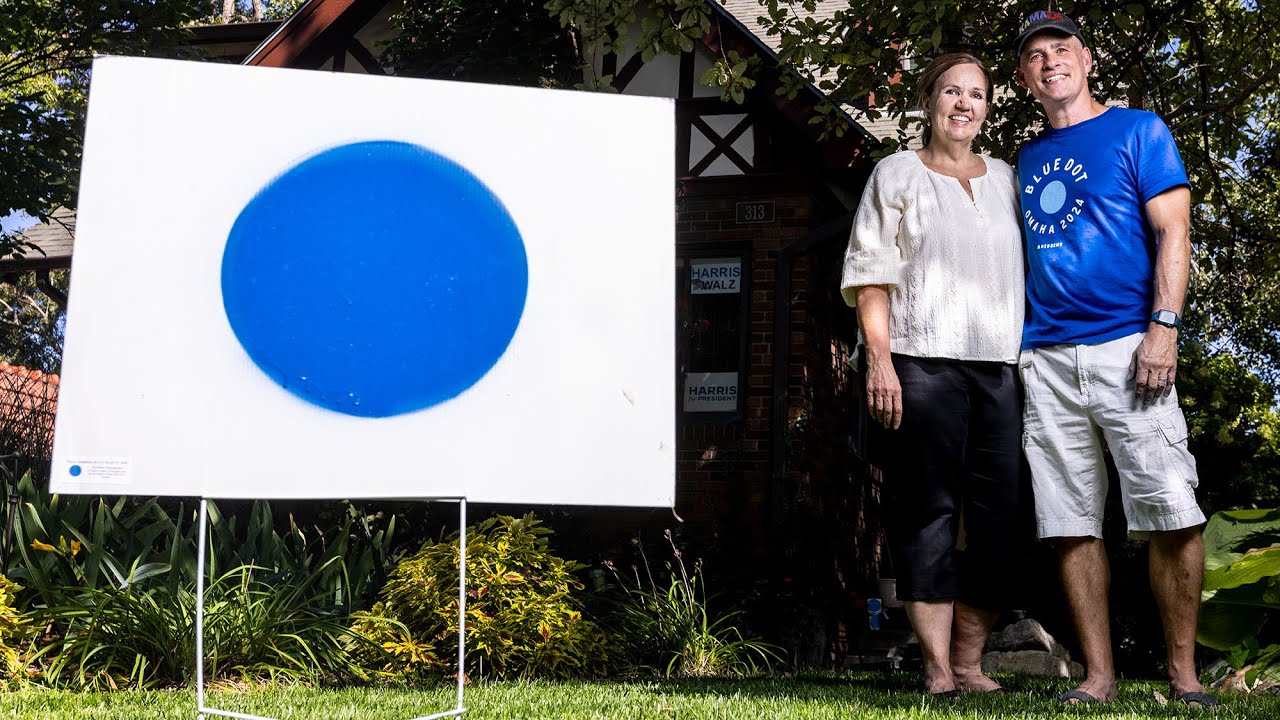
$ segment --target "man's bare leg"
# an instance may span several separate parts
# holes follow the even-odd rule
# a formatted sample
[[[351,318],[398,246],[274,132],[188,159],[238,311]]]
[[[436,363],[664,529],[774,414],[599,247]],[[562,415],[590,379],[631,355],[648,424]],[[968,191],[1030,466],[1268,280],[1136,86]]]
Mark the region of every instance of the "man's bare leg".
[[[953,617],[953,600],[907,601],[905,608],[920,645],[924,661],[925,691],[932,694],[949,692],[957,689],[950,662],[950,646]]]
[[[978,609],[958,601],[954,605],[953,632],[950,663],[957,688],[966,692],[990,692],[1002,688],[997,682],[983,673],[981,667],[981,658],[987,640],[999,613]]]
[[[1202,537],[1197,527],[1181,530],[1151,533],[1149,550],[1151,584],[1163,624],[1168,657],[1168,667],[1171,695],[1174,699],[1184,693],[1204,691],[1195,668],[1194,651],[1204,567],[1204,550]]]
[[[1076,688],[1102,701],[1114,699],[1117,693],[1110,634],[1108,596],[1110,579],[1109,564],[1102,539],[1090,537],[1058,538],[1057,543],[1062,581],[1082,650],[1086,673],[1084,681]]]

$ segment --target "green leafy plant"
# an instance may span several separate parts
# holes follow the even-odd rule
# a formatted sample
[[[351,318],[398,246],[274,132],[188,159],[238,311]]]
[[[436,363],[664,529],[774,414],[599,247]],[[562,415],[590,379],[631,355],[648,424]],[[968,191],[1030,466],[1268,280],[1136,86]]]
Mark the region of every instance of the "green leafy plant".
[[[14,530],[15,563],[10,575],[39,594],[46,605],[58,604],[62,587],[117,588],[145,577],[164,575],[172,593],[182,583],[194,585],[196,570],[196,509],[181,503],[166,508],[158,499],[115,498],[51,494],[28,473],[17,483],[20,502]],[[303,528],[289,515],[284,533],[276,530],[270,502],[255,501],[244,518],[224,514],[216,503],[209,501],[208,572],[216,576],[228,568],[253,565],[284,576],[304,576],[319,571],[315,587],[335,605],[353,609],[368,606],[390,563],[397,520],[394,515],[384,518],[367,514],[347,501],[340,505],[341,520],[330,528]]]
[[[1253,687],[1260,679],[1273,683],[1280,682],[1280,645],[1259,646],[1258,638],[1269,620],[1280,610],[1280,509],[1264,510],[1237,510],[1214,513],[1204,532],[1206,563],[1198,642],[1212,648],[1229,652],[1228,663],[1232,670],[1245,672],[1244,687]]]
[[[196,554],[196,512],[182,504],[165,508],[158,500],[116,499],[51,495],[28,476],[19,483],[21,499],[15,530],[15,562],[11,573],[31,588],[26,600],[30,614],[45,631],[35,660],[47,683],[75,687],[165,687],[190,681],[194,666]],[[275,531],[270,503],[258,501],[242,517],[224,515],[216,504],[209,502],[208,573],[216,578],[207,588],[205,638],[210,678],[236,682],[321,683],[331,678],[360,676],[349,651],[360,640],[348,630],[351,609],[368,603],[388,561],[396,518],[368,515],[347,502],[339,506],[339,522],[327,529],[303,528],[290,515],[285,532]]]
[[[181,506],[175,520],[154,499],[138,500],[51,494],[28,473],[19,480],[17,491],[20,498],[14,529],[14,563],[8,574],[39,595],[45,604],[57,604],[59,588],[121,586],[132,577],[166,572],[178,564],[194,578],[194,541],[184,538],[191,533],[190,524],[184,524]]]
[[[668,529],[663,535],[672,549],[673,562],[668,562],[665,586],[654,579],[647,557],[638,543],[644,574],[642,579],[639,566],[632,566],[632,578],[623,578],[612,563],[605,563],[619,583],[621,598],[614,604],[610,615],[616,630],[616,638],[634,668],[653,671],[661,669],[667,676],[686,677],[745,676],[769,670],[773,662],[781,660],[780,648],[744,634],[733,622],[742,615],[737,611],[714,613],[710,610],[705,581],[700,562],[695,562],[691,574],[686,568],[682,554]]]
[[[8,691],[24,683],[28,676],[27,664],[21,659],[32,633],[30,619],[16,609],[14,605],[15,594],[23,588],[4,576],[0,576],[0,691]]]
[[[206,590],[204,634],[207,677],[214,682],[260,685],[318,684],[361,676],[349,652],[352,641],[359,641],[349,632],[346,609],[335,606],[320,585],[321,567],[306,576],[283,576],[260,567],[246,565],[233,568],[214,580]],[[53,631],[36,657],[47,684],[92,689],[169,687],[189,683],[194,677],[195,639],[195,595],[193,586],[149,582],[144,578],[120,588],[66,588],[63,604],[38,610],[33,618]]]
[[[209,508],[210,530],[210,572],[216,575],[222,567],[256,566],[281,575],[299,577],[316,573],[314,587],[329,603],[355,610],[364,607],[374,599],[377,585],[385,576],[385,568],[390,562],[397,520],[393,514],[382,522],[348,502],[341,503],[341,520],[336,526],[325,530],[300,527],[291,513],[287,519],[287,530],[283,535],[276,531],[271,505],[265,501],[255,501],[242,524],[238,516],[224,514],[211,502]]]
[[[551,554],[548,538],[551,532],[530,514],[523,517],[496,516],[467,530],[466,671],[473,676],[558,678],[596,674],[604,668],[607,653],[602,632],[584,616],[574,594],[584,588],[574,575],[582,566]],[[381,593],[384,602],[374,612],[357,615],[356,629],[371,641],[396,657],[376,671],[384,676],[408,679],[424,672],[453,665],[442,660],[457,656],[459,542],[456,536],[445,542],[430,542],[396,566]]]
[[[441,659],[433,642],[418,639],[406,625],[391,615],[384,603],[378,602],[368,611],[354,612],[352,631],[361,641],[351,643],[351,653],[362,673],[362,679],[412,684],[433,679],[449,672],[452,666]]]

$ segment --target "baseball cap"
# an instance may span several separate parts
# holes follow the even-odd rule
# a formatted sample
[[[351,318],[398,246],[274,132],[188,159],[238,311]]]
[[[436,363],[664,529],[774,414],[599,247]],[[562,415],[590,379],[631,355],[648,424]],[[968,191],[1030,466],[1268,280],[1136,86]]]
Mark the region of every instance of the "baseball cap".
[[[1043,31],[1053,30],[1077,37],[1083,44],[1087,44],[1083,33],[1078,25],[1070,18],[1060,12],[1049,10],[1040,10],[1032,13],[1026,18],[1014,43],[1016,56],[1020,57],[1025,44],[1032,36]]]

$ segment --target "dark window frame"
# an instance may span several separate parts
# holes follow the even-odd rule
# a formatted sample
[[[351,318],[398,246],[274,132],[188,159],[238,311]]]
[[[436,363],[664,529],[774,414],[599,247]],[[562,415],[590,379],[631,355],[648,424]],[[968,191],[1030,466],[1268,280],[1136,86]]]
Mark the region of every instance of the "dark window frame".
[[[753,243],[745,237],[741,240],[710,243],[691,243],[677,246],[677,314],[679,299],[692,297],[688,290],[690,281],[689,271],[693,260],[721,258],[739,258],[741,263],[738,353],[738,380],[737,407],[733,411],[713,412],[684,411],[684,371],[682,364],[688,355],[678,316],[676,322],[676,405],[678,425],[695,424],[709,424],[726,425],[738,423],[745,417],[745,399],[748,388],[751,365],[750,348],[752,305],[752,259]]]

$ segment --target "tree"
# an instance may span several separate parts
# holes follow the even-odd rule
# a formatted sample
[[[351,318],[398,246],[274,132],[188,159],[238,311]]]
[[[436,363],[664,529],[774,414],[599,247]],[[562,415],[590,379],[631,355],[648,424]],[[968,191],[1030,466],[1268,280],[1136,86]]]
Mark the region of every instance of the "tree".
[[[443,0],[429,3],[407,3],[390,19],[400,32],[389,44],[384,60],[396,69],[397,75],[533,86],[558,87],[565,85],[575,67],[570,42],[540,0]]]
[[[1280,380],[1280,306],[1275,277],[1280,265],[1277,219],[1280,180],[1275,171],[1280,123],[1280,23],[1274,22],[1280,3],[1276,0],[1083,0],[1061,3],[1061,9],[1082,23],[1098,64],[1090,82],[1096,97],[1154,110],[1166,120],[1178,143],[1193,184],[1197,250],[1187,334],[1203,336],[1210,351],[1234,351],[1269,380]],[[1035,101],[1011,83],[1015,65],[1010,46],[1025,15],[1045,4],[991,0],[944,0],[901,3],[829,0],[822,4],[841,8],[832,14],[814,14],[818,1],[761,0],[760,32],[779,37],[781,69],[785,92],[797,93],[801,77],[814,83],[836,104],[859,107],[873,120],[885,115],[899,120],[900,133],[886,144],[891,152],[916,131],[919,120],[906,114],[914,105],[916,72],[902,72],[906,62],[918,65],[945,51],[968,51],[988,60],[1012,91],[997,97],[982,145],[998,156],[1014,161],[1017,147],[1039,128],[1043,116]]]
[[[1251,372],[1229,353],[1220,353],[1210,356],[1198,342],[1184,342],[1178,390],[1188,423],[1190,448],[1197,459],[1198,472],[1203,481],[1196,492],[1207,512],[1239,508],[1272,508],[1280,506],[1280,417],[1274,405],[1275,389]]]
[[[710,15],[706,0],[445,0],[429,3],[406,3],[391,21],[401,32],[391,42],[384,58],[400,75],[547,87],[572,87],[612,92],[612,75],[600,76],[597,63],[605,53],[640,50],[647,60],[658,52],[688,50],[710,29]]]
[[[257,21],[283,19],[289,17],[303,4],[304,0],[206,0],[212,14],[204,19],[209,22],[226,24],[243,21]]]
[[[65,311],[38,286],[33,272],[13,273],[0,280],[0,359],[48,374],[60,372]],[[68,274],[65,270],[50,273],[51,284],[65,300],[68,284]]]
[[[172,53],[182,36],[180,26],[205,12],[205,0],[110,0],[70,3],[59,0],[0,0],[0,111],[0,217],[18,210],[44,221],[57,206],[74,207],[90,63],[95,54],[148,55]],[[0,255],[9,253],[19,241],[11,234],[0,234]]]

